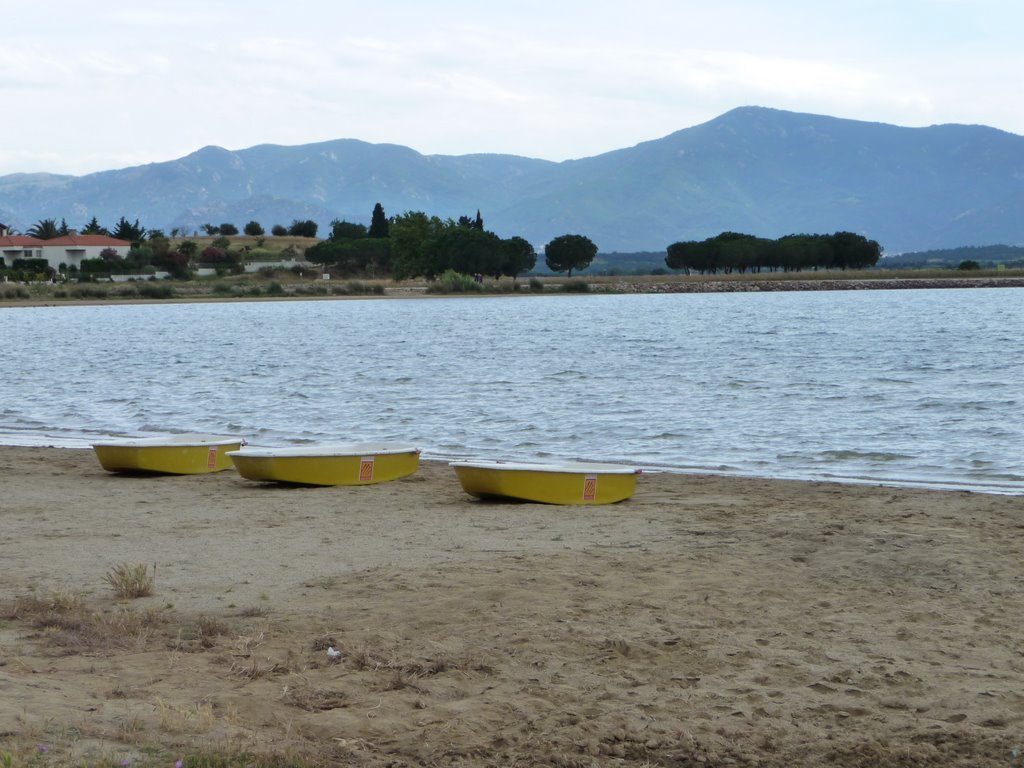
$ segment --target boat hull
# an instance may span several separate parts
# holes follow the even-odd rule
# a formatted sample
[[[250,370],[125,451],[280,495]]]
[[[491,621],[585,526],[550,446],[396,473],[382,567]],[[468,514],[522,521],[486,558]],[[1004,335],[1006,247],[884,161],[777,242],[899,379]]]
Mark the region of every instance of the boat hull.
[[[117,473],[152,473],[181,475],[204,474],[227,470],[233,466],[227,452],[241,448],[242,439],[213,437],[180,438],[128,440],[93,444],[93,449],[103,469]]]
[[[321,486],[366,485],[392,481],[411,474],[418,470],[420,453],[418,449],[406,447],[388,448],[368,444],[329,448],[277,449],[244,449],[230,452],[229,457],[240,474],[247,479],[258,481]]]
[[[587,505],[616,503],[631,497],[635,491],[639,470],[626,467],[606,465],[550,465],[507,464],[500,462],[451,462],[452,466],[464,490],[471,495],[481,498],[509,499],[559,505]]]

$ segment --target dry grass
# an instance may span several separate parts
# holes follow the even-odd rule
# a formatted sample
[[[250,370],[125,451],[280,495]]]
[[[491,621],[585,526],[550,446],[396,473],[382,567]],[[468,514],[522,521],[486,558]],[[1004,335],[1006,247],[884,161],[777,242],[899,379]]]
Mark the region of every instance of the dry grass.
[[[83,595],[60,590],[50,591],[46,597],[28,596],[17,597],[7,605],[1,616],[9,620],[30,619],[50,613],[62,614],[79,611],[83,603]]]
[[[117,598],[122,599],[134,599],[152,595],[155,581],[156,568],[155,563],[151,572],[146,564],[134,564],[122,563],[115,566],[104,576],[104,580],[111,586]]]
[[[206,733],[215,725],[217,719],[212,705],[208,702],[202,701],[186,705],[179,705],[168,703],[157,697],[155,706],[160,728],[165,732],[178,734],[183,733]]]
[[[480,658],[468,655],[459,657],[446,653],[441,653],[423,658],[400,658],[394,650],[371,648],[367,647],[353,648],[340,647],[343,656],[339,657],[358,670],[385,671],[412,678],[430,677],[449,671],[468,671],[485,673],[493,673],[493,668]]]
[[[316,687],[312,685],[305,679],[300,679],[293,684],[284,686],[282,697],[283,701],[290,705],[309,712],[325,711],[345,707],[348,703],[348,698],[346,692],[323,687]]]

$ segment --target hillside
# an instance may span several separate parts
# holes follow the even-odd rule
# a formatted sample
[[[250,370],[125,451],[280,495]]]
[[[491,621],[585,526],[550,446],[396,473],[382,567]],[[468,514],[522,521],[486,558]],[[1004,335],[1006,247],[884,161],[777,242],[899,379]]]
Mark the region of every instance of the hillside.
[[[298,219],[316,219],[324,232],[334,217],[366,223],[376,201],[390,214],[416,209],[448,218],[482,211],[487,227],[505,237],[518,233],[539,246],[558,235],[573,232],[589,235],[604,252],[660,251],[676,240],[703,239],[729,229],[771,238],[794,232],[854,231],[878,240],[889,253],[1024,241],[1024,137],[983,126],[949,125],[909,128],[746,106],[666,137],[593,157],[557,163],[508,155],[426,156],[406,147],[345,139],[298,146],[261,145],[237,151],[208,146],[178,160],[79,176],[18,174],[0,177],[0,220],[20,230],[47,216],[79,226],[94,216],[108,225],[123,216],[152,228],[194,230],[204,223],[260,221],[265,227]]]

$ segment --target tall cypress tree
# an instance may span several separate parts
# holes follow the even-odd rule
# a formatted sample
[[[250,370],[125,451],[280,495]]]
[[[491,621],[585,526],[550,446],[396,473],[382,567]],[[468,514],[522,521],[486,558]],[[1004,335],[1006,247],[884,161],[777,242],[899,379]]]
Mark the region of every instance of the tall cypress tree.
[[[371,238],[386,238],[389,234],[389,224],[382,205],[378,202],[373,209],[371,221],[367,236]]]

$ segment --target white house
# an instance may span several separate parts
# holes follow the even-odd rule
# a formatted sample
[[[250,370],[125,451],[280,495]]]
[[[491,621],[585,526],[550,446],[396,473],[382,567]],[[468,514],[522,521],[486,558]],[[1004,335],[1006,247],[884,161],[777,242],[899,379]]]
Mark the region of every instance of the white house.
[[[14,259],[45,259],[50,267],[56,270],[61,265],[80,267],[82,260],[100,258],[103,251],[108,248],[113,250],[122,258],[126,258],[131,247],[131,242],[104,235],[92,235],[70,234],[65,236],[45,240],[23,235],[14,235],[0,236],[0,257],[4,258],[6,266],[10,268],[13,264]]]

